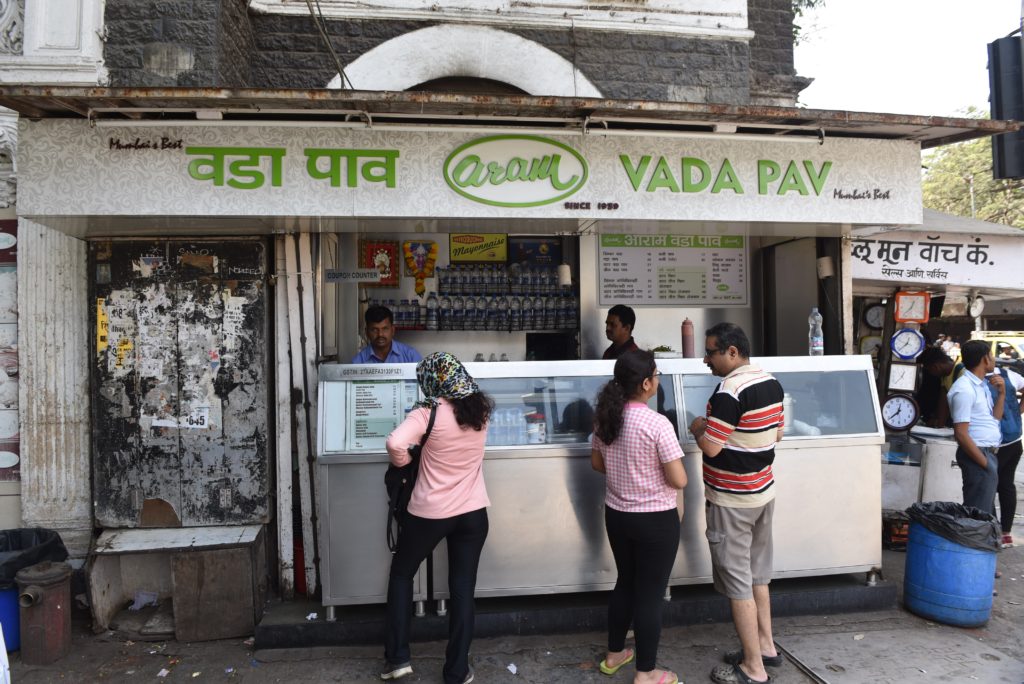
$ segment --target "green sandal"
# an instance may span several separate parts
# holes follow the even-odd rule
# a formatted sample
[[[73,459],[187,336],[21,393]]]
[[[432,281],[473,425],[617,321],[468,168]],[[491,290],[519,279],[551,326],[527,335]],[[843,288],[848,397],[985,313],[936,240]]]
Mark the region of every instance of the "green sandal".
[[[606,664],[606,660],[602,660],[599,665],[600,672],[609,676],[614,675],[625,665],[629,664],[634,660],[635,652],[631,649],[626,649],[629,653],[628,655],[624,660],[614,667],[611,667]]]

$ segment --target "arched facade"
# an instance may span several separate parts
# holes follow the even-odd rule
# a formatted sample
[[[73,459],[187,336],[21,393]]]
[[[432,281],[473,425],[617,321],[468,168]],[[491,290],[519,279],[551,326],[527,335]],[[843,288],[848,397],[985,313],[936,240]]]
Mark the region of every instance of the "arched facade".
[[[508,32],[481,26],[438,25],[403,34],[368,51],[344,68],[353,89],[402,91],[432,80],[453,76],[488,79],[510,84],[532,95],[575,97],[603,97],[596,86],[568,61],[551,50],[525,38]],[[339,74],[328,83],[328,88],[341,88],[341,78]]]

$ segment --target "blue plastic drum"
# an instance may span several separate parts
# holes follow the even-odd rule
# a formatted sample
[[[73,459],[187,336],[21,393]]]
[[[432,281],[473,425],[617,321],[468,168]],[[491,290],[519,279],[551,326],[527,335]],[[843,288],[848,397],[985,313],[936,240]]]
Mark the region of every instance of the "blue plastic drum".
[[[904,581],[904,603],[907,609],[920,616],[955,626],[972,627],[983,625],[990,619],[997,552],[972,549],[936,535],[917,522],[910,522]]]
[[[18,599],[18,591],[15,586],[8,589],[0,589],[0,625],[3,631],[3,636],[7,652],[20,650],[20,615]]]

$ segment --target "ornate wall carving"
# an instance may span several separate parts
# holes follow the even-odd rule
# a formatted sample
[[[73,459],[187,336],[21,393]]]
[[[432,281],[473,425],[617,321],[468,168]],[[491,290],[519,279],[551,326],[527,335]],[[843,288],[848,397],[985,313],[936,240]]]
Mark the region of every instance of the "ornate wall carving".
[[[23,54],[24,20],[24,0],[0,0],[0,54],[19,55]]]

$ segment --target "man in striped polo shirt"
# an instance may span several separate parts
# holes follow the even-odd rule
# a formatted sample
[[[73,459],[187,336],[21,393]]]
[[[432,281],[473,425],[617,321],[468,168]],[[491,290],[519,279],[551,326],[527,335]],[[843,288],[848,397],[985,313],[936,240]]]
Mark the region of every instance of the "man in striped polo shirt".
[[[704,361],[715,375],[723,378],[708,402],[707,417],[696,417],[689,428],[703,454],[703,477],[706,500],[707,537],[711,553],[715,589],[729,598],[734,621],[742,649],[725,654],[726,665],[717,667],[710,673],[713,681],[725,684],[769,681],[765,665],[775,666],[783,664],[773,641],[768,586],[773,570],[772,547],[772,522],[775,493],[772,466],[775,445],[783,433],[783,389],[776,379],[749,361],[750,342],[741,328],[731,323],[720,323],[706,331]]]

